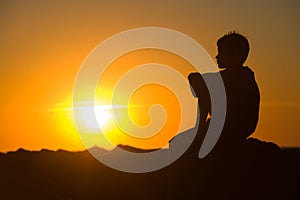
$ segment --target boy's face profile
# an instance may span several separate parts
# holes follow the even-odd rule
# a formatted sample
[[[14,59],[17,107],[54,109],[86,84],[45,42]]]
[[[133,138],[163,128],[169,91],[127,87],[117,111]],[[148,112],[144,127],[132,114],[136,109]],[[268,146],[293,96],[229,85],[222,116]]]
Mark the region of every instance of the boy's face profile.
[[[224,58],[222,57],[224,57],[221,52],[219,47],[218,46],[218,51],[216,57],[215,56],[217,64],[220,69],[224,68],[221,66],[224,66],[224,61],[223,63]]]
[[[218,53],[215,58],[219,68],[221,69],[228,68],[232,68],[239,67],[243,65],[244,64],[240,62],[240,58],[239,60],[238,57],[235,53],[235,51],[234,51],[229,48],[227,48],[223,46],[218,46]]]

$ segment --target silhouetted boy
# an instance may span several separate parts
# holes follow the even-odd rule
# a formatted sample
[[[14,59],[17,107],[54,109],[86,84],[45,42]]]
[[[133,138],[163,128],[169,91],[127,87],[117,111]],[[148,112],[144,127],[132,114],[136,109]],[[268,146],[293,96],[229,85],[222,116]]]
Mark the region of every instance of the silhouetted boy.
[[[198,116],[199,126],[196,137],[184,155],[170,166],[169,186],[168,199],[195,199],[195,197],[200,196],[204,199],[222,199],[235,188],[238,181],[242,175],[238,171],[242,172],[246,168],[238,163],[239,159],[239,155],[243,156],[243,151],[240,145],[254,132],[258,121],[260,96],[258,87],[254,77],[253,71],[243,65],[247,58],[249,51],[249,43],[245,37],[235,32],[231,32],[223,36],[217,41],[218,53],[216,58],[220,72],[225,88],[227,104],[226,116],[224,126],[220,137],[217,143],[207,158],[202,160],[198,159],[199,151],[201,146],[210,122],[209,117],[213,118],[214,114],[211,111],[211,100],[207,86],[202,76],[211,83],[217,73],[209,73],[201,75],[198,73],[191,73],[188,78],[193,91],[194,96],[198,98],[199,108],[200,112]],[[174,139],[182,137],[191,131],[187,131],[177,136]],[[213,190],[218,187],[218,192]],[[229,185],[228,179],[232,180]]]
[[[252,70],[247,67],[242,66],[247,58],[250,49],[248,41],[244,36],[235,32],[230,32],[222,37],[217,41],[218,53],[216,57],[218,67],[221,69],[220,74],[223,80],[227,99],[227,106],[226,117],[223,130],[216,146],[220,146],[223,148],[230,148],[243,141],[254,132],[258,121],[260,97],[259,90]],[[195,92],[195,96],[199,98],[200,114],[200,124],[199,128],[205,129],[206,126],[204,121],[210,113],[210,97],[205,83],[199,73],[191,73],[189,76],[190,83]],[[208,74],[203,74],[203,76],[210,75]],[[201,143],[204,141],[197,141]]]

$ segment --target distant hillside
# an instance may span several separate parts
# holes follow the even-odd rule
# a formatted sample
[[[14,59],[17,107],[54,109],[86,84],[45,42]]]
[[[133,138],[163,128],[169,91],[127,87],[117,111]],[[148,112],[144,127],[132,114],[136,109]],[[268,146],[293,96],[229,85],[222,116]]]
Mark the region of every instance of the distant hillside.
[[[117,171],[102,164],[93,157],[88,151],[78,152],[70,152],[62,150],[56,151],[43,150],[39,151],[28,151],[21,149],[15,152],[0,154],[0,199],[110,199],[188,199],[300,199],[299,185],[300,177],[300,152],[295,149],[280,149],[276,144],[263,142],[255,139],[248,139],[247,145],[232,154],[225,154],[213,155],[201,160],[184,156],[168,167],[151,173],[133,174]],[[142,153],[143,151],[131,147],[119,146],[126,150]],[[105,153],[103,149],[95,147],[90,151],[99,151]]]

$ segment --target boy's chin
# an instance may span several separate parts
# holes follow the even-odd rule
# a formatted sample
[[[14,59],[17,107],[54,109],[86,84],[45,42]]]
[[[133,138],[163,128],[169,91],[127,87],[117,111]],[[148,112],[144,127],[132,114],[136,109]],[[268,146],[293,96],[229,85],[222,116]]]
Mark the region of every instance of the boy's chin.
[[[220,69],[224,69],[226,68],[221,65],[218,65],[218,68]]]

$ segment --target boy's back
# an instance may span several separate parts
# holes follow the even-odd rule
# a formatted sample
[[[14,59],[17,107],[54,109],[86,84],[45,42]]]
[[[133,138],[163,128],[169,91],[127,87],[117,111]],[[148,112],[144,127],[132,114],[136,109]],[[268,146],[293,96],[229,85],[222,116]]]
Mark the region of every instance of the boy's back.
[[[259,109],[260,95],[259,91],[254,75],[253,71],[247,67],[242,67],[238,68],[226,69],[220,72],[224,85],[226,91],[227,105],[226,117],[224,127],[219,141],[232,142],[239,141],[243,140],[250,136],[255,130],[258,121],[259,113]]]

